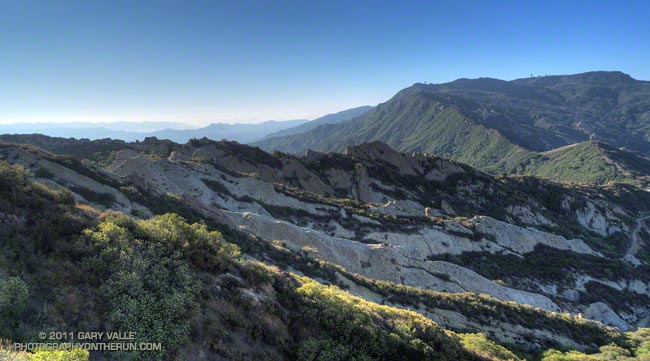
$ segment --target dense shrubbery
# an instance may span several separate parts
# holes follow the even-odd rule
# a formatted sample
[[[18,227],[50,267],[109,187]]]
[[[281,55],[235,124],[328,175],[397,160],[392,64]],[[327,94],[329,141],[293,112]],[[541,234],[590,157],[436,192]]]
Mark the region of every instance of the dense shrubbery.
[[[138,222],[119,213],[108,213],[102,217],[102,222],[95,228],[85,232],[90,248],[87,257],[81,259],[86,271],[94,276],[92,281],[98,288],[105,307],[105,319],[108,329],[136,331],[139,342],[162,342],[168,355],[189,341],[190,329],[189,319],[196,306],[196,299],[201,287],[196,270],[221,270],[239,254],[237,247],[224,241],[218,232],[211,232],[202,224],[187,224],[183,218],[174,214],[167,214]],[[134,353],[122,355],[122,359],[130,358]]]
[[[20,320],[27,307],[29,292],[28,287],[23,280],[18,277],[12,277],[4,280],[0,279],[0,334],[10,334],[16,327],[17,329]]]
[[[75,349],[67,351],[59,350],[42,350],[31,353],[15,350],[10,341],[4,341],[0,338],[0,360],[7,361],[89,361],[89,352],[81,349]]]
[[[612,287],[599,282],[590,281],[584,284],[585,291],[580,292],[580,298],[583,303],[587,304],[597,302],[603,302],[607,304],[613,309],[622,313],[628,313],[633,314],[635,309],[640,309],[647,308],[650,303],[650,298],[647,294],[642,294],[632,291],[624,291],[618,290]]]
[[[171,213],[139,222],[120,213],[109,212],[97,219],[93,209],[86,207],[76,208],[70,192],[30,181],[28,172],[21,167],[0,162],[0,215],[4,218],[0,226],[0,274],[8,274],[10,278],[0,278],[0,336],[22,342],[34,339],[36,332],[74,329],[135,331],[139,341],[161,342],[166,356],[170,355],[188,342],[191,330],[190,320],[199,303],[197,298],[201,288],[200,276],[201,272],[221,272],[240,254],[237,247],[224,241],[219,232],[209,231],[204,224],[188,224],[180,217]],[[119,355],[120,359],[132,358],[151,359],[164,355],[131,353]]]
[[[276,183],[274,187],[276,191],[308,203],[327,204],[345,211],[348,216],[355,215],[368,218],[376,223],[370,224],[361,222],[353,217],[342,217],[340,212],[332,211],[329,214],[327,219],[334,219],[340,223],[344,228],[353,230],[359,240],[363,239],[364,232],[377,231],[398,231],[401,233],[417,232],[418,226],[433,222],[423,214],[421,217],[413,216],[397,216],[370,210],[371,205],[349,198],[337,198],[329,197],[308,192],[298,188]],[[275,213],[282,218],[291,214],[289,207],[283,207],[285,214],[279,212]],[[305,223],[308,218],[319,220],[317,216],[302,213]]]
[[[463,347],[472,352],[482,357],[493,360],[514,361],[521,361],[521,359],[504,347],[496,344],[487,338],[484,334],[477,333],[475,334],[461,334],[460,336]]]
[[[4,190],[4,191],[12,189],[19,189],[26,186],[29,178],[29,172],[22,167],[18,165],[12,165],[5,161],[0,161],[0,190]]]
[[[163,352],[117,353],[111,354],[120,359],[158,359],[172,355],[190,341],[192,316],[200,305],[198,297],[202,286],[200,279],[202,272],[222,272],[239,256],[239,250],[235,245],[225,242],[219,232],[209,231],[204,224],[188,224],[179,215],[169,214],[138,221],[119,213],[110,212],[101,216],[97,225],[84,231],[82,236],[71,240],[65,247],[75,259],[65,260],[55,253],[40,259],[45,266],[55,258],[66,265],[67,275],[60,268],[32,271],[34,297],[29,297],[28,286],[18,277],[0,280],[0,336],[24,341],[34,336],[34,330],[58,330],[86,325],[90,316],[102,320],[92,328],[136,332],[136,342],[161,342]],[[47,315],[51,320],[42,320],[38,312],[24,318],[22,310],[44,300],[52,307]],[[79,308],[79,297],[86,300],[83,311]],[[73,316],[65,321],[59,317]],[[45,291],[50,287],[54,287],[52,292]]]
[[[109,193],[104,193],[96,192],[90,189],[83,187],[69,187],[70,190],[82,196],[86,200],[90,202],[102,205],[106,207],[110,207],[114,203],[115,199],[114,195]]]
[[[448,334],[432,321],[416,313],[371,303],[341,290],[334,286],[325,286],[307,278],[302,278],[298,287],[289,291],[285,304],[295,309],[291,323],[305,331],[297,333],[303,336],[296,354],[299,360],[371,360],[375,359],[404,360],[426,359],[449,360],[462,360],[477,359],[474,355],[464,350],[455,336]]]
[[[650,281],[650,267],[640,265],[640,269],[618,259],[611,259],[583,254],[574,253],[560,250],[544,245],[537,245],[534,252],[526,253],[523,258],[511,255],[488,255],[482,252],[468,252],[458,255],[443,255],[433,258],[435,259],[447,261],[469,267],[482,275],[491,279],[519,279],[528,277],[534,279],[550,282],[557,282],[561,283],[571,279],[576,273],[583,273],[601,279],[616,281],[627,277],[631,274],[637,275],[641,280]]]
[[[631,361],[635,360],[642,361],[646,361],[650,360],[650,328],[642,328],[636,331],[626,333],[628,344],[624,347],[613,345],[608,345],[600,347],[598,353],[592,354],[586,354],[576,351],[561,352],[556,350],[549,350],[544,353],[543,361],[605,361],[609,360],[624,361]]]
[[[196,267],[205,270],[221,270],[225,267],[225,263],[239,256],[239,249],[236,245],[226,242],[218,231],[210,231],[205,224],[197,223],[190,224],[186,223],[184,218],[176,214],[166,214],[161,216],[157,216],[145,221],[136,222],[148,237],[159,242],[166,244],[174,250],[178,251]]]
[[[429,308],[455,311],[478,323],[493,325],[495,321],[517,325],[530,329],[541,329],[552,330],[554,334],[564,335],[569,338],[585,345],[600,345],[612,342],[623,343],[621,335],[615,329],[602,326],[598,323],[564,314],[548,312],[527,305],[511,302],[504,302],[489,296],[470,293],[447,293],[400,285],[385,281],[371,279],[358,275],[346,275],[356,282],[386,297],[391,303],[413,306],[423,305]]]
[[[197,292],[198,282],[189,269],[189,265],[179,255],[169,252],[165,245],[145,239],[135,239],[126,229],[111,222],[102,222],[96,230],[87,233],[97,249],[92,253],[100,255],[85,259],[88,265],[86,271],[98,274],[97,286],[106,309],[104,319],[108,329],[136,332],[138,342],[164,342],[166,352],[172,351],[187,342],[189,331],[188,317]],[[123,359],[130,359],[137,355],[131,353],[120,356]]]
[[[11,261],[16,272],[16,264],[24,265],[33,260],[33,256],[37,253],[46,253],[52,250],[58,241],[79,233],[84,228],[89,225],[88,219],[74,209],[74,199],[71,192],[41,183],[36,183],[29,181],[29,172],[19,166],[12,166],[0,160],[0,215],[3,219],[0,226],[0,265]]]

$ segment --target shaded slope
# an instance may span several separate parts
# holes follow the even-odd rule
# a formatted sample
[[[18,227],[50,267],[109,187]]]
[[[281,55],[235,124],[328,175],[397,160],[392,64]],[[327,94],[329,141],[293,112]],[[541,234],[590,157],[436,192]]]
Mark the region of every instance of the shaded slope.
[[[493,125],[512,141],[532,150],[542,151],[591,139],[604,141],[617,147],[624,147],[646,154],[650,153],[650,130],[650,82],[637,80],[621,72],[596,71],[572,75],[550,76],[520,79],[507,82],[494,79],[465,79],[445,84],[426,86],[428,90],[458,95],[510,115],[507,122]]]
[[[292,136],[272,139],[267,143],[261,144],[263,148],[299,153],[312,149],[323,151],[341,151],[345,146],[372,141],[381,141],[400,151],[418,151],[438,154],[444,157],[449,157],[483,169],[494,171],[516,171],[524,168],[532,154],[524,149],[513,144],[499,133],[473,121],[468,115],[481,111],[480,107],[476,104],[454,96],[430,94],[414,86],[402,91],[389,101],[378,106],[364,115],[348,123],[321,126],[309,132]]]
[[[349,109],[337,113],[329,114],[300,125],[266,135],[262,141],[255,143],[261,146],[267,140],[271,138],[303,133],[325,124],[331,124],[343,122],[364,114],[373,108],[372,106],[363,106]]]

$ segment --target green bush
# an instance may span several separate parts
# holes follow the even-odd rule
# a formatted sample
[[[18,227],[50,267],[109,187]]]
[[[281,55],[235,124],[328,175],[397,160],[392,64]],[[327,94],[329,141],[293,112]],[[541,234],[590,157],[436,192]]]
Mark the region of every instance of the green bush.
[[[0,339],[0,360],[5,361],[88,361],[89,357],[89,352],[85,350],[77,348],[70,350],[38,350],[32,353],[15,350],[12,342],[8,340],[4,340]]]
[[[297,360],[302,361],[336,361],[340,360],[361,361],[369,361],[374,359],[364,354],[358,354],[354,348],[348,345],[345,345],[328,338],[323,339],[315,338],[310,338],[303,342],[299,347],[296,353]]]
[[[553,349],[546,351],[543,355],[543,361],[604,361],[608,360],[625,361],[650,361],[650,328],[642,328],[635,331],[626,333],[627,343],[624,347],[612,344],[601,346],[598,353],[588,354],[576,351],[571,351],[563,352]]]
[[[29,290],[27,285],[23,280],[18,277],[12,277],[5,280],[0,280],[0,333],[3,335],[7,335],[11,336],[19,323],[23,314],[27,307],[29,295]]]
[[[488,339],[484,334],[476,333],[472,334],[460,334],[461,342],[465,349],[487,359],[503,361],[521,361],[521,359],[504,347],[497,344]]]
[[[89,352],[85,350],[81,349],[74,349],[69,351],[58,350],[46,351],[38,351],[33,354],[29,354],[29,361],[89,361]]]
[[[106,207],[110,207],[115,201],[115,197],[114,194],[97,192],[90,189],[84,187],[70,186],[69,189],[74,192],[82,196],[86,200],[90,202],[102,205]]]
[[[141,228],[146,234],[146,236],[159,242],[164,243],[176,250],[182,252],[187,259],[198,268],[214,270],[223,268],[228,260],[238,257],[240,252],[238,247],[231,243],[225,242],[220,232],[214,231],[209,231],[206,225],[198,223],[188,224],[183,217],[176,214],[164,214],[138,223]]]
[[[160,359],[170,354],[189,341],[190,323],[201,287],[195,269],[219,269],[239,254],[237,247],[224,241],[218,232],[210,232],[204,224],[187,224],[183,218],[174,214],[167,214],[146,220],[137,221],[118,213],[113,212],[103,215],[100,225],[84,232],[94,251],[83,261],[88,271],[96,275],[100,293],[105,305],[105,319],[110,330],[127,330],[137,333],[137,342],[161,342],[164,350],[160,352],[143,352],[139,357],[132,353],[123,355],[123,358],[145,357],[149,359]]]
[[[4,190],[7,189],[12,189],[21,188],[27,185],[29,177],[29,173],[26,169],[19,165],[12,165],[7,162],[3,160],[0,160],[0,189]]]

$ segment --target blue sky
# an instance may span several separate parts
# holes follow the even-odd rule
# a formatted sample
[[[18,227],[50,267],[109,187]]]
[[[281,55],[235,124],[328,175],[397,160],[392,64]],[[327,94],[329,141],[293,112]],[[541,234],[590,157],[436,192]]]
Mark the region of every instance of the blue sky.
[[[180,121],[195,124],[215,122],[254,122],[272,119],[311,118],[352,107],[383,102],[399,90],[416,82],[446,82],[457,78],[485,76],[512,79],[537,74],[565,74],[596,70],[621,70],[638,79],[650,80],[650,1],[389,1],[385,0],[365,1],[304,0],[300,1],[114,0],[108,1],[0,0],[0,123],[28,121]]]

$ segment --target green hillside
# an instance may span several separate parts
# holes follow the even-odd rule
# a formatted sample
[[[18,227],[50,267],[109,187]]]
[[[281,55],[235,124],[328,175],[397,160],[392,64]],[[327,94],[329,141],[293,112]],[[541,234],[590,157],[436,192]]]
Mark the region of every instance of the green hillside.
[[[570,182],[586,182],[602,184],[610,182],[623,182],[647,186],[650,179],[650,160],[639,155],[633,153],[620,150],[601,142],[583,142],[543,153],[543,161],[533,163],[526,169],[526,173],[559,181]]]
[[[637,80],[621,72],[594,71],[580,74],[524,78],[511,81],[485,78],[477,79],[463,79],[444,84],[423,85],[428,91],[455,95],[472,100],[495,112],[477,120],[498,130],[512,141],[529,149],[540,151],[547,151],[565,145],[586,141],[590,139],[603,141],[618,148],[622,147],[645,154],[650,154],[650,82]]]
[[[372,141],[381,141],[400,151],[418,151],[432,153],[457,160],[491,173],[530,174],[561,181],[605,183],[615,181],[645,185],[650,172],[648,161],[643,155],[650,152],[647,129],[650,129],[650,83],[636,80],[619,72],[594,72],[577,75],[523,79],[508,82],[496,79],[461,79],[447,84],[416,84],[399,92],[391,99],[361,116],[343,124],[331,124],[318,127],[306,133],[268,139],[257,144],[265,150],[277,150],[300,154],[309,149],[324,151],[340,151],[347,146]],[[597,140],[597,145],[568,146],[577,143],[589,144],[589,139]]]
[[[380,105],[352,122],[321,126],[309,132],[292,136],[272,139],[258,143],[263,149],[271,149],[303,154],[308,149],[323,151],[342,151],[345,146],[373,141],[381,141],[398,150],[408,152],[415,151],[433,153],[445,157],[449,157],[482,169],[498,172],[517,172],[523,170],[534,154],[510,142],[498,132],[472,121],[466,114],[477,109],[477,105],[452,96],[440,96],[428,93],[417,88],[409,88],[399,93],[389,101]]]
[[[360,106],[324,116],[290,128],[282,130],[266,135],[263,139],[268,139],[272,138],[302,133],[312,130],[319,126],[326,124],[331,124],[343,122],[354,118],[364,114],[373,108],[372,106]]]

